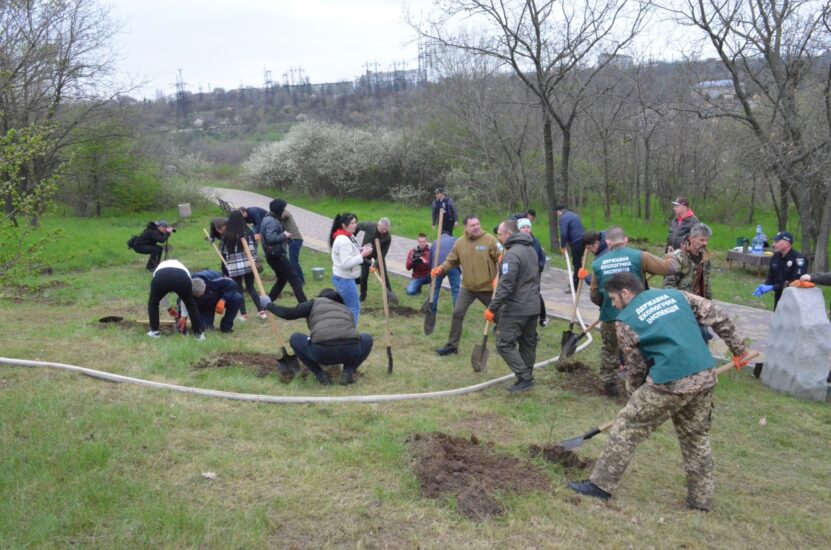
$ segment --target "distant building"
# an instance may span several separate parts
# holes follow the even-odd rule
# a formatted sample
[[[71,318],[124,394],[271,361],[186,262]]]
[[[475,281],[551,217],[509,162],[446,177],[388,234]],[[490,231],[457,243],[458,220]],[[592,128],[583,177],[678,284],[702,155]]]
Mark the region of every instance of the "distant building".
[[[732,80],[726,79],[722,80],[715,80],[699,82],[699,83],[695,85],[695,90],[701,95],[711,100],[721,99],[728,100],[734,99],[735,95],[735,91]]]
[[[603,53],[598,56],[598,65],[607,64],[623,71],[632,68],[634,63],[632,56],[621,54],[613,54]]]

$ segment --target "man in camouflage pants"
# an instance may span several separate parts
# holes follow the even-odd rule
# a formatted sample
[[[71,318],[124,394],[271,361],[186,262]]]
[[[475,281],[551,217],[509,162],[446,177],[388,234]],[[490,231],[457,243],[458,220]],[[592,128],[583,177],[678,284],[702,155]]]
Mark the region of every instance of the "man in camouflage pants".
[[[635,273],[644,282],[646,274],[661,275],[672,275],[677,268],[674,257],[668,255],[661,259],[647,252],[627,247],[628,239],[622,227],[612,226],[605,233],[605,239],[608,246],[608,251],[594,260],[591,267],[594,273],[590,286],[591,301],[600,307],[601,331],[601,354],[600,377],[604,385],[604,392],[612,398],[618,395],[617,375],[620,363],[617,338],[614,323],[617,313],[602,287],[614,273],[625,272]],[[578,273],[578,277],[584,279],[590,274],[582,268]]]
[[[715,363],[704,342],[698,338],[690,338],[688,334],[697,332],[697,322],[712,327],[731,349],[737,367],[747,365],[745,346],[730,318],[710,301],[691,294],[670,289],[645,290],[639,278],[634,273],[618,273],[608,279],[604,287],[616,309],[621,310],[616,321],[618,341],[627,363],[627,389],[633,392],[629,401],[617,416],[609,432],[609,438],[588,481],[569,483],[569,487],[578,493],[606,500],[617,490],[638,444],[646,439],[669,417],[672,421],[679,439],[687,480],[687,507],[708,512],[713,508],[714,471],[710,442],[710,417],[713,404],[713,390],[716,382]]]

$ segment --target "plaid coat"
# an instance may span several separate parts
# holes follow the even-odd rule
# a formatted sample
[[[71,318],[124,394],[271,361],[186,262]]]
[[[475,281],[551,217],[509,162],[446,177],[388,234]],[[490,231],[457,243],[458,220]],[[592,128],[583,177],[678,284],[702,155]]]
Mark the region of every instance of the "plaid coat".
[[[228,275],[233,278],[245,275],[253,272],[250,266],[245,252],[241,247],[235,252],[231,252],[227,249],[224,241],[222,241],[221,252],[226,261],[227,267]],[[254,239],[250,233],[246,233],[246,238],[253,257],[256,263],[258,259],[257,250]]]

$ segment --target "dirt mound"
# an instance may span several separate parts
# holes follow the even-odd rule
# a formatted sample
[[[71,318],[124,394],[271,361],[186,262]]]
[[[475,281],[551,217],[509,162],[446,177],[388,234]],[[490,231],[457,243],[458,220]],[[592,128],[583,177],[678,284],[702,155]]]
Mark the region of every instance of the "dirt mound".
[[[557,378],[555,383],[561,388],[575,393],[587,395],[605,396],[603,383],[597,374],[586,364],[580,361],[569,361],[556,365],[556,370],[566,375]],[[617,385],[622,397],[618,398],[619,402],[622,398],[625,403],[625,397],[623,397],[622,384]]]
[[[545,460],[552,463],[561,465],[567,468],[588,469],[594,465],[594,461],[590,459],[582,459],[574,452],[559,445],[553,444],[542,447],[535,445],[529,446],[529,457],[534,458],[541,457]]]
[[[390,315],[393,316],[411,317],[424,315],[420,310],[407,306],[400,305],[396,306],[390,304],[389,307]],[[362,308],[362,312],[366,313],[379,314],[383,316],[384,312],[382,307],[367,306],[363,305]]]
[[[278,373],[276,366],[278,356],[270,354],[236,352],[230,352],[206,356],[192,365],[192,368],[197,369],[240,367],[253,370],[256,376],[263,377]]]
[[[475,436],[468,440],[441,433],[411,434],[407,439],[414,472],[419,481],[422,494],[429,498],[440,498],[445,495],[455,497],[460,512],[474,521],[481,521],[504,513],[504,506],[495,498],[498,493],[504,491],[524,493],[536,490],[550,490],[549,480],[541,470],[529,462],[497,453],[490,444],[480,445]]]

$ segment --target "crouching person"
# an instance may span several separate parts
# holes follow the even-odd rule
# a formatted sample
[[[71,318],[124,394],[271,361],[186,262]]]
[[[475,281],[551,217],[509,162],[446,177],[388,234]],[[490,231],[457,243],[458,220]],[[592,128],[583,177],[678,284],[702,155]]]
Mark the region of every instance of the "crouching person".
[[[343,364],[343,369],[339,384],[347,385],[353,383],[356,370],[366,360],[372,349],[373,341],[369,333],[358,333],[351,310],[344,304],[343,299],[335,290],[326,288],[320,291],[317,297],[299,304],[293,308],[285,307],[273,303],[268,296],[260,296],[260,305],[279,317],[289,320],[302,318],[306,319],[311,334],[295,333],[290,337],[290,345],[297,356],[314,375],[321,384],[328,385],[331,381],[327,373],[320,366]]]
[[[155,270],[151,281],[148,302],[148,314],[150,329],[147,335],[157,339],[160,335],[159,303],[169,293],[175,293],[182,305],[183,312],[180,321],[184,319],[180,328],[186,323],[187,312],[191,312],[191,325],[194,336],[199,340],[205,340],[203,325],[193,293],[192,279],[190,273],[185,266],[176,260],[166,260],[159,264]]]
[[[221,273],[211,270],[205,270],[193,274],[192,279],[193,292],[199,313],[205,328],[214,329],[214,319],[216,314],[224,315],[220,321],[220,332],[225,333],[232,333],[234,320],[241,307],[243,298],[237,283],[229,277],[224,277]]]

